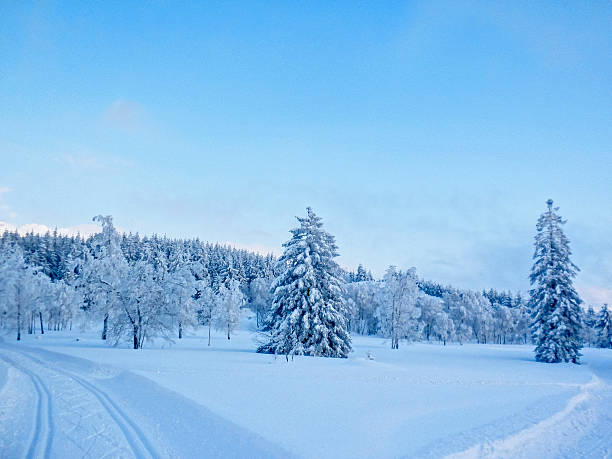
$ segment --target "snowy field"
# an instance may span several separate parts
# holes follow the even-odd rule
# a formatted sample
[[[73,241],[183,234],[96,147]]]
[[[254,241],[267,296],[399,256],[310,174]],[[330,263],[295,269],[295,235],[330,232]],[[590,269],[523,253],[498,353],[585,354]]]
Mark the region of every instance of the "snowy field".
[[[392,352],[388,342],[378,338],[353,337],[354,351],[348,359],[300,357],[291,361],[255,353],[254,333],[242,329],[230,341],[218,334],[207,348],[205,336],[190,336],[171,346],[160,343],[141,350],[106,347],[94,334],[49,332],[43,336],[27,336],[20,345],[6,338],[0,344],[0,457],[24,457],[289,457],[458,457],[609,457],[612,453],[612,351],[585,348],[583,365],[535,363],[531,346],[411,344]]]

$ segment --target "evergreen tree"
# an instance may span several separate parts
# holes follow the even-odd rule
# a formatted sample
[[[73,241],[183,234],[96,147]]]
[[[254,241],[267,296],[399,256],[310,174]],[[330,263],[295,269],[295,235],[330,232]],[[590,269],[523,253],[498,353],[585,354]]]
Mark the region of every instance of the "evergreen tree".
[[[604,305],[598,315],[597,324],[596,322],[595,328],[597,332],[597,343],[598,347],[605,348],[612,348],[612,315],[608,309],[607,304]]]
[[[585,314],[583,314],[583,343],[589,346],[593,346],[597,340],[597,333],[596,329],[597,317],[592,305],[589,305]]]
[[[366,271],[362,264],[359,264],[356,275],[355,276],[355,282],[361,282],[368,281],[372,280]]]
[[[561,227],[566,222],[557,214],[558,208],[553,208],[553,201],[549,199],[547,203],[548,209],[539,217],[535,239],[534,263],[529,280],[534,288],[530,291],[533,314],[532,331],[536,346],[535,350],[536,360],[549,363],[564,362],[579,363],[582,331],[580,299],[573,286],[572,280],[579,269],[570,259],[571,252],[569,242]]]
[[[272,286],[273,304],[270,320],[271,328],[271,337],[269,342],[259,348],[258,352],[274,353],[287,355],[292,354],[331,357],[347,357],[351,349],[351,342],[346,323],[346,310],[338,266],[333,259],[338,255],[334,237],[322,229],[322,221],[311,209],[307,207],[307,218],[298,218],[300,226],[291,230],[292,238],[284,244],[285,250],[283,255],[279,260],[279,269],[283,269]]]

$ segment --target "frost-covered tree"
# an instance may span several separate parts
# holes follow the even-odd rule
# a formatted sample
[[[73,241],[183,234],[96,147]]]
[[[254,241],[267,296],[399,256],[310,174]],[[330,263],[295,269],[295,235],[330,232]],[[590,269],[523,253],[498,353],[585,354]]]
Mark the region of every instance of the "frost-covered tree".
[[[469,309],[469,303],[465,301],[460,292],[456,291],[448,291],[443,294],[444,309],[453,323],[453,336],[461,345],[472,337],[472,328],[470,325],[471,318]]]
[[[123,312],[122,307],[119,303],[120,288],[125,286],[124,282],[128,274],[129,266],[120,246],[121,238],[113,226],[112,217],[99,215],[92,219],[102,225],[102,232],[95,235],[91,238],[92,253],[84,263],[80,278],[80,285],[84,293],[86,308],[91,315],[103,321],[102,339],[107,340],[108,319],[115,309],[119,307],[119,313]]]
[[[271,329],[269,342],[259,348],[258,352],[273,353],[287,355],[303,355],[346,358],[351,350],[351,341],[347,330],[345,301],[342,292],[342,282],[337,265],[333,259],[338,255],[334,237],[324,230],[321,220],[309,207],[305,218],[297,217],[300,226],[291,230],[292,238],[284,244],[284,253],[279,260],[278,269],[280,273],[273,285],[273,304],[270,319]]]
[[[515,299],[514,306],[514,310],[516,313],[516,341],[523,344],[527,344],[528,340],[530,336],[530,328],[531,316],[529,308],[527,304],[522,299],[519,294]]]
[[[7,326],[15,330],[17,341],[21,340],[22,331],[27,323],[30,334],[34,331],[34,320],[45,305],[50,293],[50,279],[39,268],[33,267],[25,263],[22,250],[18,247],[13,247],[3,257],[0,261],[0,309]]]
[[[219,330],[223,330],[227,332],[227,338],[229,341],[231,333],[238,327],[240,320],[240,309],[244,302],[244,296],[241,291],[239,283],[236,279],[232,279],[227,287],[221,284],[217,297],[216,313],[214,317],[215,327]]]
[[[207,281],[202,280],[198,281],[198,285],[197,305],[201,324],[207,327],[208,331],[208,346],[211,346],[211,330],[216,314],[218,302],[216,294],[214,292],[213,288],[207,285]]]
[[[173,271],[165,276],[162,282],[165,299],[171,314],[176,318],[178,329],[178,338],[182,340],[184,328],[194,328],[197,324],[196,303],[194,299],[197,292],[196,287],[196,280],[192,272],[192,267],[185,259],[171,270]]]
[[[52,296],[47,308],[47,313],[48,327],[53,330],[58,330],[68,328],[72,329],[72,322],[83,302],[80,292],[63,280],[60,280],[52,284]],[[41,320],[41,330],[42,328],[42,318]]]
[[[345,286],[345,291],[347,302],[347,306],[349,313],[349,328],[351,332],[355,332],[364,335],[370,335],[377,334],[379,330],[379,320],[377,316],[378,303],[380,296],[381,283],[372,281],[360,281],[349,283]]]
[[[161,337],[170,341],[173,333],[173,315],[168,306],[163,288],[163,284],[158,280],[159,274],[154,270],[153,266],[141,260],[130,266],[126,276],[122,278],[116,291],[117,299],[114,307],[108,311],[108,336],[113,339],[115,343],[125,339],[132,341],[134,349],[141,349],[146,341],[153,338]]]
[[[415,269],[413,268],[405,272],[400,271],[394,266],[390,266],[385,273],[383,286],[381,290],[382,298],[380,302],[379,315],[383,336],[391,338],[391,349],[398,349],[400,339],[414,340],[418,335],[419,330],[418,322],[421,312],[417,305],[419,294]]]
[[[441,299],[425,294],[420,294],[418,301],[418,306],[421,311],[421,315],[420,320],[423,325],[423,335],[426,340],[429,341],[431,337],[439,335],[439,333],[436,329],[436,324],[439,320],[439,316],[443,311]]]
[[[573,279],[579,269],[570,259],[571,252],[569,242],[562,229],[565,222],[557,213],[558,208],[553,208],[553,201],[549,199],[547,203],[548,209],[539,217],[535,239],[534,264],[531,271],[530,279],[532,286],[530,301],[534,312],[532,330],[536,346],[535,350],[536,360],[549,363],[564,362],[579,363],[582,331],[580,299],[573,286]]]
[[[595,327],[597,334],[597,343],[598,347],[605,348],[612,348],[612,315],[609,310],[607,304],[604,304],[598,315],[597,320]]]
[[[467,312],[468,322],[472,330],[472,334],[476,339],[478,343],[487,343],[488,338],[492,332],[494,324],[493,313],[489,300],[479,293],[471,291],[466,291],[461,294],[461,301]],[[500,306],[498,310],[497,318],[505,317],[504,313],[507,308]],[[502,329],[507,323],[503,322],[499,324]]]
[[[256,326],[259,328],[264,326],[272,302],[270,290],[272,280],[263,277],[259,277],[252,280],[249,287],[250,306],[256,316]]]
[[[451,341],[454,337],[454,323],[447,313],[442,310],[437,313],[434,321],[432,325],[432,334],[438,336],[439,340],[443,342],[444,346],[449,341]]]

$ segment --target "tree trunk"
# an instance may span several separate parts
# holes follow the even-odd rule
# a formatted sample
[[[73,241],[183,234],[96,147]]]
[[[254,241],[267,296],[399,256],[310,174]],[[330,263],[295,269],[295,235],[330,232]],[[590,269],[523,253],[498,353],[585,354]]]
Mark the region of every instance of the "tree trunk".
[[[39,315],[40,325],[41,334],[44,334],[43,320],[42,313],[43,312],[39,311]]]
[[[17,313],[17,341],[20,341],[21,339],[21,307],[20,302],[18,302]]]
[[[133,330],[133,349],[139,349],[138,330],[138,326],[136,325],[134,325]]]
[[[102,336],[102,340],[106,340],[107,339],[108,321],[108,314],[107,312],[104,318]]]
[[[209,320],[208,333],[208,346],[212,345],[211,344],[211,323]]]
[[[230,340],[230,324],[228,323],[227,339]]]

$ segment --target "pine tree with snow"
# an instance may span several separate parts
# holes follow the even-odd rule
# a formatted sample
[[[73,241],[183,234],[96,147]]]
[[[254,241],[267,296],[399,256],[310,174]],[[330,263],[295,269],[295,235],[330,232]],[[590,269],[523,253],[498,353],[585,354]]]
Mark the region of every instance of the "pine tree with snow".
[[[604,304],[598,315],[597,321],[595,325],[595,329],[597,333],[597,343],[598,347],[603,348],[612,348],[612,314],[608,309],[607,304]]]
[[[580,299],[573,286],[572,280],[579,269],[570,259],[571,252],[569,242],[561,227],[566,222],[557,214],[558,208],[553,208],[553,201],[549,199],[547,203],[548,209],[539,217],[535,239],[534,264],[531,271],[530,280],[533,288],[530,292],[530,300],[533,312],[532,331],[536,345],[535,352],[537,361],[553,363],[560,362],[568,362],[579,363],[581,345],[582,329]]]
[[[308,207],[306,218],[297,217],[300,226],[291,230],[292,238],[284,244],[285,250],[279,261],[278,267],[281,272],[272,286],[273,304],[270,318],[271,330],[270,341],[259,348],[257,352],[272,353],[286,355],[302,355],[345,358],[351,350],[351,341],[347,330],[345,301],[342,294],[342,284],[339,268],[333,259],[338,255],[334,237],[324,230],[321,219]]]
[[[355,282],[362,282],[370,280],[366,271],[362,264],[359,264],[356,275],[355,276]]]
[[[585,314],[583,314],[583,343],[584,343],[591,347],[596,344],[597,340],[597,333],[596,326],[598,317],[594,310],[592,305],[589,305]]]

